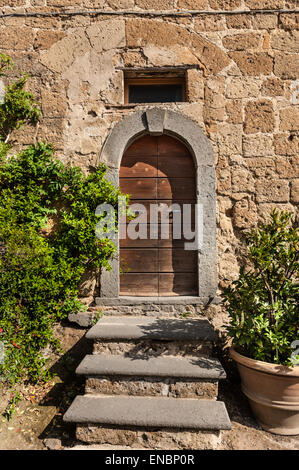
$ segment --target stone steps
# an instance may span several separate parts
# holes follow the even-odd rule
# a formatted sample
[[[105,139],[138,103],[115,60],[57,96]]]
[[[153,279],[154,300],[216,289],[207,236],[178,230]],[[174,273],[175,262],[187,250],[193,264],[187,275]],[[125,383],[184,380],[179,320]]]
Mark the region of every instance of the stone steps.
[[[76,374],[86,376],[86,383],[85,392],[93,394],[97,393],[104,394],[117,394],[181,397],[190,398],[216,399],[218,392],[218,380],[223,379],[226,375],[219,361],[213,358],[188,358],[164,357],[151,357],[144,359],[138,359],[129,357],[109,355],[87,355],[76,370]]]
[[[217,448],[221,429],[230,429],[230,423],[224,403],[216,401],[218,393],[218,381],[225,378],[225,373],[219,361],[210,355],[217,337],[210,323],[205,319],[187,319],[126,316],[103,317],[87,333],[86,337],[94,342],[94,353],[85,357],[75,372],[86,377],[85,395],[76,398],[64,416],[64,421],[77,423],[76,437],[82,443],[156,449],[171,448],[176,449],[191,448],[196,449]]]

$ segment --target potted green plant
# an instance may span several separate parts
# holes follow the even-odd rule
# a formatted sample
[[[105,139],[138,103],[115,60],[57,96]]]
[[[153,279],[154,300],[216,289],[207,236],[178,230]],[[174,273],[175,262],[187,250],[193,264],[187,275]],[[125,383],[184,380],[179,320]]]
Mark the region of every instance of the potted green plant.
[[[228,335],[232,338],[231,357],[236,361],[241,378],[243,392],[248,398],[252,409],[260,425],[266,430],[277,434],[290,435],[299,434],[299,279],[299,232],[295,225],[292,214],[286,211],[278,211],[274,209],[270,215],[270,220],[246,234],[247,253],[246,266],[241,268],[238,280],[224,290],[223,297],[230,319],[227,329]]]

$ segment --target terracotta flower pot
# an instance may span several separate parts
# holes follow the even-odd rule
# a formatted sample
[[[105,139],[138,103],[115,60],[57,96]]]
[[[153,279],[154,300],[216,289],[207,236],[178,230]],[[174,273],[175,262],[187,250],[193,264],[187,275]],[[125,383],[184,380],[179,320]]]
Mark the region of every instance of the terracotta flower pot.
[[[240,354],[232,347],[230,351],[230,355],[237,363],[242,382],[242,390],[247,397],[258,422],[265,430],[276,434],[285,435],[295,435],[299,434],[299,366],[289,367],[260,361],[251,359]]]

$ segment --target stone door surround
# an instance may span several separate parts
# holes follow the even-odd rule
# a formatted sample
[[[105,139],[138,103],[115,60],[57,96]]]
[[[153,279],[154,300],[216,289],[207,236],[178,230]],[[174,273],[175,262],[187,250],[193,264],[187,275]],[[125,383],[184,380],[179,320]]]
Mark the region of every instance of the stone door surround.
[[[186,145],[194,159],[194,164],[196,169],[197,203],[202,204],[204,224],[203,231],[203,244],[202,249],[198,251],[198,289],[199,295],[197,301],[207,302],[215,297],[218,283],[217,265],[216,230],[216,196],[214,159],[211,144],[200,127],[191,119],[178,112],[158,107],[150,107],[145,110],[138,110],[124,117],[112,130],[107,138],[100,155],[100,161],[108,166],[107,178],[118,185],[119,181],[119,170],[124,152],[133,141],[146,134],[157,136],[165,134],[176,138]],[[100,296],[107,305],[119,302],[119,261],[117,257],[111,261],[111,271],[103,270],[100,280]]]

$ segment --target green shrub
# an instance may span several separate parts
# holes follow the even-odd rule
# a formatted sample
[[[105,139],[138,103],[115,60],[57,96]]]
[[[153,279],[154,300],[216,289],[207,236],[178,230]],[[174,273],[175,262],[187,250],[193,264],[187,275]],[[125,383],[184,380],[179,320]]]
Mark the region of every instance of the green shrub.
[[[95,229],[99,219],[95,214],[96,207],[105,202],[113,205],[117,217],[118,198],[122,193],[105,178],[106,167],[102,165],[95,171],[87,176],[77,167],[66,166],[55,158],[52,146],[43,142],[30,145],[19,153],[8,156],[11,147],[9,141],[12,132],[26,122],[34,124],[39,117],[39,111],[32,95],[23,90],[27,78],[23,77],[6,87],[5,103],[0,106],[0,328],[0,341],[4,342],[5,356],[4,363],[0,365],[0,378],[12,384],[24,379],[37,381],[48,377],[45,348],[59,348],[59,343],[54,339],[53,329],[54,323],[66,317],[69,313],[85,308],[78,300],[78,285],[86,269],[109,268],[109,260],[116,252],[116,246],[107,238],[98,240],[95,235]],[[13,65],[8,57],[0,54],[0,74],[5,75],[5,67]]]
[[[229,335],[233,340],[233,344],[240,353],[250,358],[263,361],[288,365],[293,365],[292,358],[294,351],[294,342],[299,339],[299,233],[292,219],[292,214],[288,212],[278,211],[274,209],[271,214],[269,222],[247,234],[248,262],[247,270],[241,268],[239,279],[224,291],[223,295],[226,307],[230,316],[230,324],[227,330]]]

